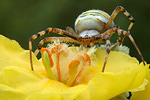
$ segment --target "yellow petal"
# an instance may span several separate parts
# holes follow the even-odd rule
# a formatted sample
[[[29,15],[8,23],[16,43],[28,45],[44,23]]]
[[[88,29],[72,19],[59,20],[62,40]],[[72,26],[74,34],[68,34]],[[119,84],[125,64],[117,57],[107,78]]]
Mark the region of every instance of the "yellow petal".
[[[148,65],[145,66],[141,64],[141,66],[135,58],[131,58],[131,57],[125,54],[118,52],[112,51],[109,56],[108,61],[106,67],[105,73],[102,73],[100,72],[95,75],[89,83],[89,88],[90,94],[92,99],[96,99],[95,98],[103,100],[107,100],[113,97],[122,93],[126,92],[135,88],[138,88],[144,81],[146,74],[146,70],[148,70]],[[99,50],[95,52],[97,53],[96,54],[99,59],[103,59],[101,60],[100,60],[98,65],[99,65],[102,67],[98,70],[101,70],[102,69],[103,61],[105,53],[102,53],[105,51]]]
[[[63,99],[67,100],[80,99],[84,99],[82,98],[89,100],[89,93],[87,90],[87,85],[80,85],[73,87],[69,87],[66,85],[57,81],[51,80],[49,79],[47,74],[43,67],[42,62],[37,60],[37,59],[33,54],[33,62],[35,70],[36,71],[31,71],[29,59],[29,51],[27,50],[23,50],[16,41],[12,40],[10,40],[1,35],[0,36],[0,56],[1,54],[0,61],[0,100],[38,100],[36,99],[42,100],[51,99],[49,100],[57,99],[55,100]]]
[[[3,86],[0,91],[1,91],[1,94],[4,94],[0,96],[0,100],[4,100],[1,98],[6,98],[6,100],[12,99],[12,93],[16,95],[13,95],[13,98],[15,98],[23,100],[22,98],[29,100],[35,100],[40,99],[38,100],[53,99],[70,99],[77,98],[81,96],[81,94],[86,94],[82,91],[84,91],[88,88],[87,87],[86,85],[80,85],[72,88],[65,85],[64,84],[57,81],[46,79],[41,79],[32,74],[31,72],[26,69],[18,67],[12,66],[8,66],[10,67],[6,67],[1,71],[0,76],[0,81],[1,79],[0,85],[2,85]],[[17,94],[18,93],[20,94]]]
[[[147,74],[146,78],[149,82],[146,86],[144,90],[143,91],[139,91],[131,93],[134,95],[131,97],[131,100],[150,100],[150,69]]]
[[[24,100],[26,97],[24,93],[25,92],[19,91],[11,87],[1,84],[0,85],[0,99],[3,100],[16,100],[21,99],[19,100]]]
[[[27,50],[22,49],[18,43],[14,40],[10,40],[10,39],[3,37],[5,36],[0,35],[0,63],[1,67],[0,65],[0,70],[5,67],[11,65],[13,65],[26,68],[29,69],[30,69],[30,65],[29,60],[30,60],[29,55],[29,51]],[[35,56],[33,56],[34,64],[34,66],[43,66],[41,62],[39,62]]]
[[[106,100],[114,97],[120,94],[125,92],[139,87],[143,82],[145,78],[146,74],[147,66],[139,65],[138,61],[136,59],[122,53],[116,52],[112,52],[110,53],[106,67],[105,73],[101,73],[101,70],[104,62],[104,58],[106,53],[106,51],[98,49],[95,53],[96,57],[91,58],[91,64],[95,63],[91,67],[89,71],[93,71],[93,75],[85,73],[86,76],[82,76],[88,79],[88,74],[92,78],[88,83],[84,84],[80,84],[73,87],[70,87],[60,82],[54,80],[50,80],[45,70],[41,61],[37,60],[37,59],[33,54],[33,64],[35,71],[31,71],[30,64],[29,51],[27,50],[22,49],[18,44],[18,43],[13,40],[10,40],[0,35],[0,56],[1,54],[0,61],[0,100],[38,100],[36,99],[43,100],[51,100],[55,99],[58,100],[62,99],[67,100],[96,100],[94,99]],[[75,48],[71,50],[75,50],[77,48]]]

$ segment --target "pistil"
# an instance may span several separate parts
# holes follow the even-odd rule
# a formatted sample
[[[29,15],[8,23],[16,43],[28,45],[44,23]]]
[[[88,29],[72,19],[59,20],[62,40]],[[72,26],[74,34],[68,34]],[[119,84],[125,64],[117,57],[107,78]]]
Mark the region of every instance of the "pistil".
[[[56,80],[55,76],[54,75],[51,70],[51,68],[52,68],[54,64],[51,53],[50,52],[47,48],[42,48],[40,52],[41,52],[42,60],[44,66],[46,71],[47,72],[49,77],[54,80]]]
[[[60,44],[59,44],[55,46],[50,50],[52,51],[50,51],[46,48],[42,48],[40,52],[41,52],[42,57],[42,61],[50,79],[57,80],[60,82],[62,82],[69,86],[73,86],[77,84],[77,82],[87,70],[91,64],[91,60],[88,54],[86,53],[79,53],[75,56],[74,56],[75,55],[70,53],[70,55],[74,55],[69,57],[69,50],[65,47]],[[63,60],[67,59],[68,59],[69,65],[67,64],[65,64],[69,66],[67,68],[67,66],[65,67],[62,63],[61,67],[60,64]],[[64,75],[68,75],[64,78],[66,79],[62,79],[65,77],[60,75],[62,74],[63,76],[65,72],[62,68],[66,68],[67,71],[68,69],[68,73]],[[53,66],[57,68],[56,69],[54,67],[53,72],[52,74],[52,70],[51,69]],[[56,70],[57,75],[56,73],[54,77],[54,74],[55,70]],[[70,58],[67,58],[68,57]],[[56,61],[53,61],[54,60]]]

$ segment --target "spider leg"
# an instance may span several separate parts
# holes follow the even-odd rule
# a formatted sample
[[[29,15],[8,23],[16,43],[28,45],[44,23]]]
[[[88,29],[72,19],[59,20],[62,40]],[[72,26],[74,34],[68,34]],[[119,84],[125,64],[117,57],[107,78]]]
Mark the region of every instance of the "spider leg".
[[[46,38],[45,38],[39,42],[38,47],[35,51],[34,54],[37,56],[44,43],[49,42],[53,42],[57,40],[61,41],[62,42],[76,43],[79,44],[81,43],[73,39],[66,37],[48,37]]]
[[[124,36],[128,36],[130,40],[136,49],[139,55],[140,56],[143,63],[145,65],[144,59],[140,51],[133,38],[129,31],[125,31],[121,29],[115,28],[112,29],[114,32],[117,32],[119,34],[123,34]],[[107,34],[107,30],[106,33],[104,34]],[[110,30],[111,30],[111,29],[110,29]]]
[[[121,29],[116,28],[112,29],[119,34],[123,34],[124,36],[128,36],[130,40],[136,49],[139,55],[140,56],[143,63],[145,65],[144,59],[140,51],[133,38],[129,31],[125,31]],[[107,34],[107,33],[106,32],[106,34]]]
[[[76,33],[71,27],[67,26],[66,28],[66,32],[67,31],[75,35],[76,35]],[[74,43],[71,44],[74,45]]]
[[[125,35],[128,36],[130,40],[135,47],[139,55],[140,56],[143,63],[145,65],[144,59],[140,51],[133,38],[129,32],[127,31],[121,30],[123,29],[117,29],[119,28],[115,27],[111,29],[110,29],[105,32],[101,34],[99,34],[95,36],[94,35],[95,39],[94,43],[98,43],[99,42],[103,39],[106,40],[106,50],[107,54],[106,54],[104,63],[103,67],[102,72],[104,72],[108,57],[110,50],[110,37],[108,37],[116,32],[121,35],[122,33],[125,37]]]
[[[64,30],[57,28],[47,28],[46,30],[39,32],[36,34],[32,35],[29,39],[29,46],[30,54],[30,58],[31,70],[33,70],[33,66],[32,57],[32,41],[39,37],[40,36],[42,36],[46,34],[51,32],[55,33],[69,37],[76,40],[77,36],[74,34]]]
[[[107,61],[109,53],[110,53],[110,36],[106,35],[106,49],[107,55],[106,53],[104,64],[102,70],[102,72],[104,72]]]
[[[129,37],[130,40],[135,47],[139,54],[144,65],[145,65],[145,62],[143,57],[140,51],[133,38],[129,32],[125,31],[123,33],[124,35]]]
[[[131,31],[130,30],[132,27],[135,21],[134,18],[129,14],[131,13],[129,13],[121,6],[117,6],[111,15],[111,17],[110,17],[108,22],[105,26],[104,31],[106,31],[107,30],[109,26],[117,15],[120,11],[123,12],[124,15],[128,17],[128,18],[131,22],[129,26],[127,31]]]
[[[124,38],[121,40],[121,33],[118,32],[118,42],[110,49],[113,50],[119,45],[120,45],[120,44]]]
[[[113,50],[121,43],[124,38],[121,40],[121,33],[118,32],[118,42],[110,49]],[[114,28],[119,28],[117,29],[121,28],[119,26],[115,26]],[[107,32],[107,34],[108,34],[108,33]]]
[[[71,27],[67,26],[66,28],[66,32],[67,31],[71,33],[76,35],[76,33]]]
[[[111,16],[107,24],[106,24],[104,29],[103,32],[107,30],[109,26],[115,18],[120,11],[123,12],[124,15],[128,17],[128,18],[131,22],[127,30],[127,31],[131,31],[130,30],[135,22],[135,19],[129,14],[131,13],[129,13],[121,6],[117,6],[111,15]],[[125,34],[122,40],[123,41],[117,41],[120,42],[115,45],[117,46],[118,44],[121,45],[122,44],[126,36]]]
[[[102,70],[102,72],[104,72],[107,61],[109,53],[110,53],[110,35],[111,34],[112,34],[115,32],[111,29],[105,32],[105,33],[99,34],[95,36],[94,35],[95,41],[92,43],[98,43],[102,41],[102,40],[106,40],[106,49],[107,55],[106,53],[104,64]],[[108,33],[110,33],[110,34],[105,34],[107,32]]]

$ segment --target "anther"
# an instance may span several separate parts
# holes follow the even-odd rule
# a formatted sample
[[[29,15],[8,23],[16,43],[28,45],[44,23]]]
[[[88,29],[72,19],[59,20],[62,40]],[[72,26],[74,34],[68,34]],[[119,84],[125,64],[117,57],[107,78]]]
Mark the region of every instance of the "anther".
[[[56,66],[58,78],[58,82],[59,80],[61,83],[61,79],[60,66],[60,55],[68,56],[68,51],[69,53],[68,49],[67,49],[63,46],[60,44],[58,45],[57,45],[51,49],[51,53],[54,54],[56,54]]]
[[[73,82],[74,79],[76,74],[77,74],[79,63],[80,65],[80,60],[76,59],[75,59],[71,61],[68,67],[69,67],[69,72],[70,78],[68,80],[67,85],[69,86],[73,86],[75,83],[75,81]]]
[[[77,81],[81,75],[83,71],[85,66],[86,66],[86,65],[88,61],[88,65],[91,65],[91,61],[89,55],[86,53],[82,53],[78,54],[78,56],[80,58],[77,58],[81,60],[79,61],[84,63],[80,63],[81,67],[82,67],[78,72],[74,78],[70,86],[74,86]]]
[[[86,53],[84,51],[83,55],[84,53],[84,60],[86,63],[87,61],[89,65],[91,65],[91,61],[90,56]]]

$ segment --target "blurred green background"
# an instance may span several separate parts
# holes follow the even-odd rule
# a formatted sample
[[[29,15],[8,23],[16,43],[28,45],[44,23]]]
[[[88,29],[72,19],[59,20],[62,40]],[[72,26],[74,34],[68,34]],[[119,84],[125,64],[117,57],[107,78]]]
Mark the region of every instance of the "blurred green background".
[[[134,38],[144,57],[147,62],[150,63],[149,57],[150,55],[149,50],[150,52],[150,35],[149,31],[150,27],[149,28],[150,16],[150,0],[0,0],[0,34],[1,34],[11,39],[13,39],[19,42],[19,43],[24,49],[28,49],[28,40],[30,36],[49,27],[55,27],[65,29],[66,26],[70,26],[70,27],[74,28],[74,24],[75,20],[79,14],[80,14],[84,11],[91,9],[100,9],[106,12],[111,15],[112,11],[114,10],[116,6],[120,5],[124,7],[135,19],[136,21],[132,29],[131,28],[131,33]],[[114,22],[118,25],[123,29],[127,29],[128,26],[130,22],[124,15],[120,12],[118,16],[116,18]],[[124,43],[122,43],[130,48],[130,54],[131,56],[135,56],[137,58],[141,61],[139,56],[136,50],[128,38],[126,38]],[[40,37],[40,38],[34,41],[33,43],[33,47],[34,51],[37,46],[39,41],[45,37]],[[112,42],[116,42],[117,37],[115,34],[112,38]],[[49,36],[55,35],[57,34],[53,34],[51,35],[46,35]]]

